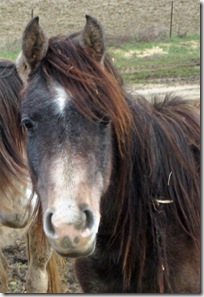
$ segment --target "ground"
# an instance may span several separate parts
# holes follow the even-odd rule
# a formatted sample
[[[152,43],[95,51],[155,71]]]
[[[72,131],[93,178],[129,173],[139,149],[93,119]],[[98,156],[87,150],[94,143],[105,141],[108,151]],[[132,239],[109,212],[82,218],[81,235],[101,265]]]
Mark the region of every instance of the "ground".
[[[25,293],[25,282],[27,267],[26,244],[24,240],[16,240],[15,244],[9,246],[4,249],[4,254],[7,258],[9,269],[8,273],[9,275],[9,293]],[[63,284],[63,293],[82,293],[80,286],[75,275],[74,266],[74,259],[65,258],[65,264]]]
[[[9,293],[25,293],[25,277],[27,269],[27,262],[25,241],[21,239],[17,239],[13,245],[8,246],[3,250],[8,262],[9,270]],[[162,95],[168,92],[172,92],[175,94],[180,95],[190,100],[199,100],[200,96],[200,88],[199,81],[193,79],[187,83],[181,79],[174,81],[171,77],[168,82],[164,83],[160,81],[160,83],[154,84],[135,85],[127,88],[133,93],[139,93],[149,98],[153,95],[157,94]],[[64,292],[71,293],[80,293],[81,291],[79,284],[75,275],[74,268],[74,259],[66,259],[66,263],[64,275]]]

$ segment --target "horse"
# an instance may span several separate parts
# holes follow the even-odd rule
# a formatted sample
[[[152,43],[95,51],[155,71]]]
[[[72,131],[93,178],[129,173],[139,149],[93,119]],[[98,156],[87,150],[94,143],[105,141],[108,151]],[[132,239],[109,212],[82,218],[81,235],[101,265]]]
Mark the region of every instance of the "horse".
[[[53,275],[50,271],[54,271],[52,265],[56,266],[56,263],[60,263],[57,257],[53,253],[51,248],[47,241],[42,240],[42,245],[39,244],[41,239],[40,234],[35,232],[36,228],[35,220],[31,218],[32,211],[33,207],[29,200],[30,182],[25,153],[25,132],[20,122],[19,112],[20,102],[19,92],[22,87],[22,82],[18,74],[15,63],[11,61],[0,59],[0,138],[1,142],[0,149],[0,231],[1,235],[0,250],[0,292],[8,292],[7,262],[2,250],[5,246],[14,242],[17,237],[27,235],[27,245],[29,261],[26,284],[26,289],[27,293],[61,292],[58,273]],[[53,283],[53,277],[55,280]]]
[[[23,134],[22,127],[18,124],[19,120],[18,111],[20,102],[18,99],[18,92],[21,86],[21,81],[12,62],[5,60],[0,60],[0,138],[1,142],[0,149],[0,214],[1,240],[3,240],[0,245],[2,250],[5,241],[4,234],[5,227],[22,228],[26,225],[30,216],[29,213],[29,207],[26,207],[24,196],[24,190],[26,186],[27,175],[26,172],[26,168],[23,157]],[[6,292],[8,284],[7,275],[7,262],[1,250],[0,253],[0,271],[1,269],[0,278],[0,292]]]
[[[24,227],[27,223],[29,216],[29,211],[25,213],[21,211],[22,206],[19,202],[24,196],[24,191],[27,185],[28,175],[26,171],[26,167],[23,155],[24,153],[24,139],[22,127],[20,124],[18,112],[20,103],[18,97],[18,93],[22,85],[14,65],[12,62],[5,60],[0,60],[0,106],[1,110],[0,119],[0,132],[1,144],[0,151],[1,155],[0,174],[1,177],[0,182],[0,223],[10,227]],[[15,195],[16,199],[12,199]]]
[[[76,257],[76,272],[84,293],[200,293],[200,114],[198,109],[182,98],[168,94],[161,101],[156,98],[150,102],[140,95],[133,96],[126,92],[122,79],[106,52],[105,34],[101,25],[94,17],[86,15],[86,23],[81,32],[68,35],[59,35],[48,38],[40,25],[38,16],[33,18],[24,29],[22,37],[21,69],[29,69],[25,79],[26,83],[22,91],[21,114],[21,121],[27,132],[26,140],[27,155],[33,187],[39,198],[39,224],[43,225],[44,233],[54,250],[63,257]]]

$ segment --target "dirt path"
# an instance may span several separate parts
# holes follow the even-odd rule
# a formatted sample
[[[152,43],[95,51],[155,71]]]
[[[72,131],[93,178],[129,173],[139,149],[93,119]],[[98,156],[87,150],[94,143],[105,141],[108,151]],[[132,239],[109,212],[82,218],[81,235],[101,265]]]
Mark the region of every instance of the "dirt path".
[[[175,95],[183,97],[185,99],[196,101],[196,100],[200,100],[200,86],[198,83],[192,84],[167,84],[169,85],[163,84],[153,84],[149,83],[151,84],[146,84],[134,85],[130,87],[126,88],[133,94],[137,93],[142,95],[148,99],[149,99],[153,96],[156,95],[162,98],[168,93],[171,93]]]

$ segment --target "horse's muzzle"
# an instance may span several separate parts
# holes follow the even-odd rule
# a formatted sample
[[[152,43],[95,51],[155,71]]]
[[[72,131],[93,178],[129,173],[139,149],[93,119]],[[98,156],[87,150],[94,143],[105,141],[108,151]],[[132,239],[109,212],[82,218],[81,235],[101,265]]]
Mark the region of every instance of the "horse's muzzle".
[[[49,209],[45,212],[43,224],[44,224],[44,231],[50,243],[56,252],[63,256],[76,257],[88,256],[94,251],[95,247],[96,236],[98,229],[99,223],[99,219],[96,219],[91,209],[86,205],[81,205],[77,210],[72,208],[72,213],[70,209],[60,209],[56,210],[52,209]]]

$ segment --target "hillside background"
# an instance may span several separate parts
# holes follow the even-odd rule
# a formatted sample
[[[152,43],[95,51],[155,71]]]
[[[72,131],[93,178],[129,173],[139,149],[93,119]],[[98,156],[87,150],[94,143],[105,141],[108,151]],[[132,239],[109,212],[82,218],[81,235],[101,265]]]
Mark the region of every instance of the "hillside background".
[[[81,30],[85,22],[84,14],[89,14],[96,17],[102,24],[108,37],[123,38],[123,39],[134,38],[150,41],[147,39],[161,39],[170,35],[170,26],[172,2],[173,2],[172,35],[177,36],[183,36],[187,35],[198,34],[200,30],[200,1],[196,0],[156,0],[152,1],[148,0],[105,0],[101,1],[95,0],[5,0],[0,0],[0,47],[13,42],[18,43],[20,42],[23,29],[32,16],[40,16],[40,22],[48,36],[55,35],[61,33],[71,33]]]

